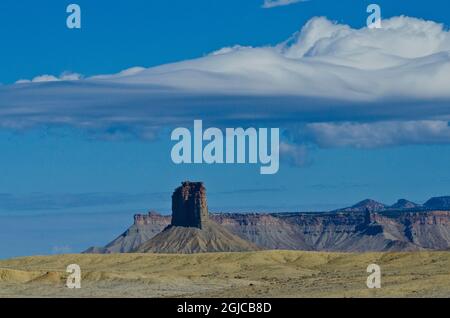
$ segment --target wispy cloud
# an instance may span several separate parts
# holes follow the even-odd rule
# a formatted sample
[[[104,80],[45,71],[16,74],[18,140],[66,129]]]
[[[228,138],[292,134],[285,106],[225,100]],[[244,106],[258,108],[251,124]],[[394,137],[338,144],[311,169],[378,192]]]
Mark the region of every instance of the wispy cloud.
[[[70,246],[66,245],[62,246],[53,246],[51,252],[53,254],[68,254],[73,252],[73,250]]]
[[[407,144],[446,144],[450,143],[450,127],[448,121],[430,120],[425,121],[409,121],[399,122],[395,121],[387,122],[363,123],[320,123],[308,124],[305,130],[309,133],[314,140],[314,142],[323,147],[344,147],[367,148],[374,148]]]
[[[9,212],[14,211],[37,210],[52,210],[76,208],[118,205],[122,204],[155,201],[164,201],[169,195],[169,193],[139,193],[135,194],[125,193],[61,193],[57,194],[37,193],[23,194],[19,195],[6,193],[0,193],[0,211],[4,211]]]
[[[68,72],[63,72],[60,76],[48,75],[48,74],[37,76],[30,80],[26,79],[23,79],[16,81],[16,84],[36,83],[47,82],[68,81],[80,80],[82,78],[82,74]]]
[[[300,2],[304,2],[309,0],[264,0],[264,2],[262,6],[264,8],[271,8],[280,6],[284,6]]]
[[[302,144],[299,145],[286,143],[285,141],[280,144],[280,154],[281,158],[286,158],[288,163],[294,166],[302,167],[308,165],[311,161],[308,154],[307,146]]]
[[[239,194],[244,195],[253,194],[266,193],[281,192],[287,189],[284,188],[286,187],[271,187],[273,188],[267,187],[269,188],[255,188],[239,189],[235,189],[227,191],[220,191],[212,194],[213,196],[216,195],[227,195],[234,194],[232,195]]]

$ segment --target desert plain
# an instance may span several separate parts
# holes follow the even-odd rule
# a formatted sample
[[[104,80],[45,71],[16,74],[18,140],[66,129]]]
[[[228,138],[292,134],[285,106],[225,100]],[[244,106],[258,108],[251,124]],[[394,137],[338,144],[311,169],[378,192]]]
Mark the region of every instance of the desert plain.
[[[450,252],[346,253],[283,251],[268,251],[225,253],[169,254],[136,253],[120,254],[80,254],[24,257],[0,261],[0,297],[239,297],[420,297],[450,297]],[[65,268],[70,264],[78,264],[82,272],[81,289],[69,289],[65,285],[68,274]],[[365,283],[369,274],[366,267],[373,262],[381,267],[381,289],[369,289]]]

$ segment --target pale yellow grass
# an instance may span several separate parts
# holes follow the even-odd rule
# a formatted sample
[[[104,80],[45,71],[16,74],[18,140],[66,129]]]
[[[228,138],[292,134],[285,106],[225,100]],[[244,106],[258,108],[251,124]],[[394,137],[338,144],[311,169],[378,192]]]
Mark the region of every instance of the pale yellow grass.
[[[0,297],[259,297],[450,297],[450,252],[378,253],[369,253],[357,254],[291,251],[259,251],[240,253],[217,253],[186,255],[148,254],[119,254],[99,255],[85,254],[29,257],[0,261]],[[80,265],[82,272],[82,288],[78,290],[69,290],[64,286],[67,275],[66,266],[73,263]],[[382,288],[377,290],[369,290],[366,285],[367,274],[366,269],[371,262],[380,265],[382,270]]]

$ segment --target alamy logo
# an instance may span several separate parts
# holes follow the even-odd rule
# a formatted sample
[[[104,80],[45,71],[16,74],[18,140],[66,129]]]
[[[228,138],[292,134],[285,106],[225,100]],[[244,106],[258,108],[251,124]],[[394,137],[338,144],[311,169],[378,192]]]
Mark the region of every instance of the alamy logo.
[[[366,284],[369,289],[377,289],[381,288],[381,269],[379,265],[375,264],[370,264],[367,268],[367,273],[371,273],[370,274],[367,279]]]
[[[81,288],[81,269],[79,265],[77,264],[71,264],[67,266],[66,272],[71,274],[67,276],[66,285],[69,289],[77,289]]]
[[[381,9],[381,7],[377,4],[370,4],[367,8],[367,13],[371,13],[367,19],[367,25],[369,29],[378,29],[382,28]]]
[[[67,28],[72,29],[81,29],[81,9],[79,5],[77,4],[69,4],[66,9],[66,13],[70,13],[71,14],[67,17],[66,22]]]
[[[269,128],[225,128],[225,138],[221,129],[212,127],[203,131],[203,125],[202,120],[194,120],[193,137],[189,129],[181,127],[173,130],[171,136],[171,141],[178,141],[173,147],[171,153],[172,161],[176,164],[189,164],[193,163],[198,164],[202,163],[211,164],[244,164],[246,163],[253,164],[261,163],[260,174],[274,174],[278,172],[279,168],[279,128],[271,128],[269,134]]]

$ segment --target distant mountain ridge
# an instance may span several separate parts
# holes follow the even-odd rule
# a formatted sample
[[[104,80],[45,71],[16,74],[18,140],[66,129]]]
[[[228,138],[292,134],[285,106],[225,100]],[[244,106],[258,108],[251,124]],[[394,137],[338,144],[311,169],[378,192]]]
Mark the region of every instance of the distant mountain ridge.
[[[435,197],[428,200],[423,206],[429,209],[442,209],[446,210],[450,209],[450,196],[443,196],[441,197]]]
[[[390,208],[395,209],[413,209],[420,208],[421,206],[421,205],[405,199],[399,199],[396,203],[391,206],[390,207]]]
[[[351,207],[329,212],[302,213],[302,212],[260,214],[256,213],[222,213],[209,215],[210,221],[217,224],[230,233],[262,249],[276,249],[355,252],[380,251],[450,250],[450,197],[434,197],[422,205],[403,199],[390,206],[369,199],[359,202]],[[134,218],[134,224],[121,235],[104,247],[87,249],[86,253],[115,253],[162,250],[154,245],[146,243],[170,225],[172,216],[164,216],[154,212],[147,214],[137,214]],[[193,247],[194,251],[208,251],[205,238],[194,231],[190,230],[194,238],[186,244]],[[224,245],[217,240],[209,246],[225,249]],[[164,246],[164,239],[158,239],[158,246]],[[234,239],[237,247],[243,246],[241,241]],[[192,242],[200,239],[202,248]],[[170,238],[174,236],[170,233],[163,237]]]
[[[350,212],[363,211],[367,211],[365,210],[372,211],[382,211],[387,209],[386,205],[371,199],[366,199],[350,207],[348,207],[343,209],[335,210],[338,211]]]
[[[391,205],[387,205],[376,201],[371,199],[367,199],[360,202],[350,207],[338,209],[331,212],[337,212],[344,211],[348,212],[355,211],[364,211],[379,212],[395,210],[415,210],[419,211],[436,210],[450,210],[450,196],[443,196],[441,197],[434,197],[425,202],[423,205],[415,203],[406,199],[399,199],[395,204]]]

